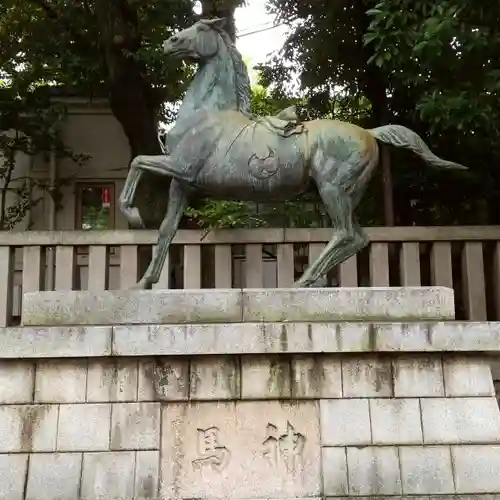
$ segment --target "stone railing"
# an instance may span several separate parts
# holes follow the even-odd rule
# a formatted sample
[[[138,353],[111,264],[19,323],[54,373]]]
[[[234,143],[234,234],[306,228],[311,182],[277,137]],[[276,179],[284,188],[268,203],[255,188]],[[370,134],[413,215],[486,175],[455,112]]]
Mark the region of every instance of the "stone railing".
[[[437,285],[455,288],[456,318],[479,321],[500,319],[500,227],[472,227],[417,227],[371,228],[367,230],[371,242],[368,248],[333,271],[321,285],[337,287],[380,286],[418,286]],[[0,326],[19,323],[22,293],[43,290],[86,290],[97,291],[125,288],[134,283],[148,261],[157,236],[155,231],[66,231],[44,232],[0,232]],[[253,230],[226,230],[209,233],[204,239],[201,231],[191,230],[179,231],[169,256],[169,262],[156,288],[270,288],[290,286],[311,260],[317,256],[332,235],[331,229],[257,229]]]

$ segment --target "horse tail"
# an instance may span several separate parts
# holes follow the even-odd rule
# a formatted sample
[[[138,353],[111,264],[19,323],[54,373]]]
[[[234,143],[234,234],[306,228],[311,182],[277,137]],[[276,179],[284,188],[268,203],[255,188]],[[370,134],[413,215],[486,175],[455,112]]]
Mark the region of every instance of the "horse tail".
[[[442,159],[437,156],[432,152],[419,135],[404,126],[398,125],[385,125],[368,131],[371,135],[384,144],[388,144],[396,147],[409,149],[422,158],[426,162],[434,167],[457,170],[468,170],[468,168],[460,164]]]

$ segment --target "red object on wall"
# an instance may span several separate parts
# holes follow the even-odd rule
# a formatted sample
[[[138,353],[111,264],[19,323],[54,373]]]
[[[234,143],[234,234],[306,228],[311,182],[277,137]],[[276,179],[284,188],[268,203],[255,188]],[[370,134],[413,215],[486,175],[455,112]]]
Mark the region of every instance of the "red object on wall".
[[[110,192],[109,188],[103,188],[101,194],[102,206],[105,207],[109,207],[111,202],[110,197]]]

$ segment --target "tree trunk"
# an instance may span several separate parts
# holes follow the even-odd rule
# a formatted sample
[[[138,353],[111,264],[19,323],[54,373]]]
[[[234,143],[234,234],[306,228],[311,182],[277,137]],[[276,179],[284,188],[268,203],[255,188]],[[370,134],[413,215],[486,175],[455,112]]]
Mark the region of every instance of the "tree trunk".
[[[141,48],[142,37],[139,27],[138,14],[134,3],[123,0],[97,0],[96,11],[101,29],[101,38],[109,73],[109,94],[111,110],[120,123],[129,142],[131,154],[131,159],[139,154],[151,155],[162,153],[157,138],[159,112],[163,96],[153,88],[147,79],[144,66],[136,59],[128,55],[136,53]],[[165,216],[170,179],[144,173],[134,203],[139,209],[146,226],[150,228],[157,228]]]
[[[363,39],[359,40],[364,55],[365,65],[364,71],[360,72],[359,83],[366,96],[370,101],[372,105],[373,126],[379,126],[388,124],[389,120],[387,92],[387,84],[386,79],[380,69],[373,64],[367,64],[372,54],[371,46],[365,46]],[[389,226],[393,226],[395,221],[393,185],[392,172],[390,158],[390,150],[388,146],[382,146],[380,156],[381,178],[384,201],[384,217],[385,225]],[[366,6],[364,0],[357,0],[355,6],[359,24],[359,31],[363,36],[368,29],[370,20],[366,14]]]

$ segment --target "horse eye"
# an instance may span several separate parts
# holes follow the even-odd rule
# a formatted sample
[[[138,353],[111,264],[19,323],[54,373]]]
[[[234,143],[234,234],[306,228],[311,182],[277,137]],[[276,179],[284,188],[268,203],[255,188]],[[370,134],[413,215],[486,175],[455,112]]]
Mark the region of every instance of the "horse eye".
[[[179,40],[180,39],[176,36],[174,36],[171,38],[171,42],[173,43],[177,43]]]

